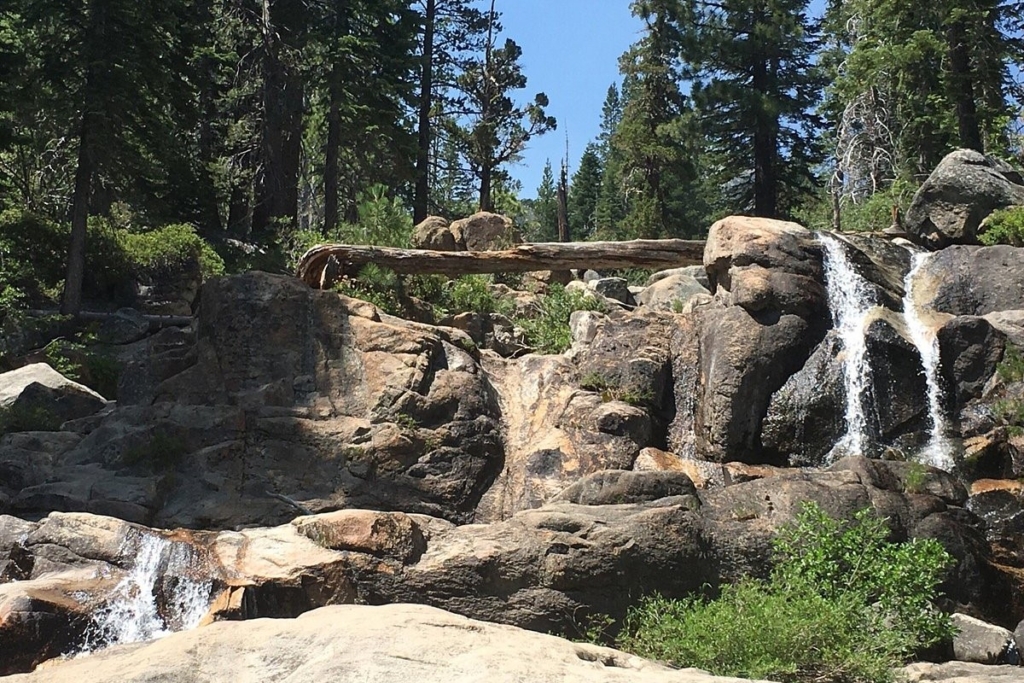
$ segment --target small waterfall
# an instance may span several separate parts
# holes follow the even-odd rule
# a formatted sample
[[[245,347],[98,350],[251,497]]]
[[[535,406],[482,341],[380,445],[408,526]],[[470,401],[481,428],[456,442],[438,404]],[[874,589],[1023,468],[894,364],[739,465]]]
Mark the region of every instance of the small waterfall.
[[[160,536],[149,534],[130,534],[122,551],[126,555],[134,555],[134,561],[126,576],[119,582],[103,607],[95,613],[82,652],[87,653],[109,645],[140,642],[160,638],[173,632],[195,628],[209,608],[213,582],[203,578],[200,558],[189,544],[172,542]]]
[[[848,257],[845,246],[839,239],[827,234],[819,234],[819,238],[825,249],[824,266],[829,308],[844,351],[843,367],[845,382],[845,411],[846,433],[833,450],[833,456],[840,454],[864,454],[869,444],[868,424],[864,406],[864,398],[869,394],[870,378],[865,329],[868,315],[875,303],[868,282],[858,274]]]
[[[937,336],[925,323],[915,303],[914,286],[917,273],[927,262],[928,254],[924,253],[913,254],[912,265],[904,283],[905,295],[903,301],[903,311],[909,335],[920,354],[926,377],[930,424],[929,440],[921,456],[924,463],[942,469],[949,470],[953,468],[952,445],[947,436],[948,431],[946,417],[942,407],[943,394],[939,379],[940,350]]]

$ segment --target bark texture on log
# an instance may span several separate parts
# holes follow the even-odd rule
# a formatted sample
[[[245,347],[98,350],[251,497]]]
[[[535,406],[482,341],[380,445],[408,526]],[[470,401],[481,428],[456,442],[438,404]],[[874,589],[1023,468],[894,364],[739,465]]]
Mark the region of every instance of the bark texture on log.
[[[314,288],[321,287],[325,270],[333,257],[343,272],[353,272],[364,264],[373,263],[401,274],[442,274],[456,277],[461,275],[548,270],[567,270],[573,268],[612,269],[639,267],[661,269],[702,264],[705,241],[700,240],[663,239],[619,242],[547,243],[523,244],[506,250],[453,252],[354,245],[328,244],[317,246],[306,252],[300,261],[297,276]]]

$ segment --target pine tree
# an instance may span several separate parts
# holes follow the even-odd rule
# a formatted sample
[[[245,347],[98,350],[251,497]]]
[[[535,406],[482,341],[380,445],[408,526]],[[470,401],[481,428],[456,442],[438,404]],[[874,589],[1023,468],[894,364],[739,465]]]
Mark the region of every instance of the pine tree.
[[[1009,97],[1014,87],[1007,66],[1019,52],[1019,42],[1012,37],[1012,4],[995,0],[939,1],[921,5],[894,1],[833,0],[827,8],[824,25],[832,48],[828,64],[832,76],[825,109],[835,141],[837,175],[842,178],[841,193],[855,201],[885,187],[899,177],[913,180],[925,177],[946,153],[957,147],[1007,152],[1006,123],[1011,117]]]
[[[414,220],[418,223],[426,217],[430,207],[432,151],[436,138],[444,131],[436,122],[445,120],[445,113],[458,98],[454,86],[457,78],[466,68],[470,54],[482,51],[489,17],[471,4],[470,0],[421,0],[420,4],[423,29],[420,43],[419,92],[417,106],[418,110],[416,180],[414,202]]]
[[[693,148],[685,124],[688,105],[679,88],[678,64],[674,55],[678,52],[680,35],[677,29],[676,0],[636,0],[632,5],[633,13],[645,22],[645,35],[620,61],[620,70],[625,74],[623,115],[612,138],[612,147],[621,159],[622,190],[629,199],[621,231],[625,236],[646,238],[692,234],[698,230],[683,200],[694,180],[692,160]]]
[[[596,209],[602,186],[603,171],[598,144],[590,143],[586,147],[571,181],[568,201],[569,223],[572,234],[575,240],[588,239],[594,235],[596,224]]]
[[[458,145],[479,182],[479,209],[488,212],[492,207],[491,189],[495,179],[504,179],[502,166],[517,159],[529,140],[556,128],[556,120],[544,112],[549,100],[544,93],[537,93],[529,104],[516,106],[509,93],[526,87],[527,81],[519,63],[522,50],[512,39],[506,39],[502,46],[497,46],[497,35],[500,29],[492,0],[486,41],[483,56],[468,66],[457,79],[457,87],[462,95],[462,120],[448,131]]]
[[[552,242],[558,240],[558,209],[555,180],[551,161],[547,160],[532,208],[533,218],[530,239],[537,242]]]
[[[693,95],[713,166],[713,175],[721,191],[723,209],[732,212],[751,212],[758,216],[785,217],[813,188],[815,181],[813,170],[819,159],[816,141],[818,122],[812,111],[819,99],[821,82],[813,62],[818,45],[817,33],[807,15],[807,0],[684,0],[678,20],[686,76],[693,80]]]

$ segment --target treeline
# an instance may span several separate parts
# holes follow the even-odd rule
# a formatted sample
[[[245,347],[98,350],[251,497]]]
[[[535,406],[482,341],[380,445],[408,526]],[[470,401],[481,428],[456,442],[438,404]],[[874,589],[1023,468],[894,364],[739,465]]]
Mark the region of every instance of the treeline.
[[[893,207],[907,203],[914,189],[949,151],[962,146],[1005,158],[1022,157],[1021,82],[1024,3],[995,0],[828,0],[822,17],[811,17],[807,0],[633,0],[631,10],[643,23],[643,36],[621,59],[622,86],[608,89],[599,137],[586,148],[571,179],[547,167],[529,215],[535,237],[548,240],[557,237],[558,186],[564,186],[569,227],[575,238],[617,238],[700,235],[715,218],[735,212],[794,219],[820,227],[855,229],[888,227]]]
[[[431,212],[453,216],[493,207],[510,185],[506,169],[531,137],[556,127],[543,93],[520,105],[512,94],[526,85],[517,43],[504,37],[495,5],[464,0],[6,0],[0,8],[0,206],[70,224],[70,258],[62,309],[78,311],[90,217],[108,217],[133,229],[188,222],[208,241],[238,240],[259,247],[278,244],[303,229],[327,233],[345,221],[356,222],[365,196],[402,201],[421,219]]]

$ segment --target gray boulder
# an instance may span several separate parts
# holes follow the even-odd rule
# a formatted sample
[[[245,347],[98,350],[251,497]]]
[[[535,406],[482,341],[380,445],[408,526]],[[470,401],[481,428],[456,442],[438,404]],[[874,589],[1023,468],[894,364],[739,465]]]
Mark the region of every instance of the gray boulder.
[[[449,228],[459,249],[473,251],[500,250],[522,242],[521,236],[515,228],[511,219],[502,215],[486,212],[479,212],[469,217],[453,222]]]
[[[931,174],[915,195],[906,214],[904,222],[906,230],[931,246],[940,248],[953,244],[978,244],[978,231],[983,220],[994,210],[1024,203],[1024,182],[1019,171],[1005,163],[972,150],[961,149],[948,154]]]
[[[636,302],[626,280],[622,278],[600,278],[588,282],[589,287],[602,296],[629,307],[635,306]]]
[[[455,237],[449,227],[449,223],[446,219],[436,216],[429,216],[413,228],[412,242],[413,248],[443,251],[457,251],[458,247]]]
[[[1014,642],[1013,633],[1009,630],[960,613],[953,613],[952,618],[953,625],[958,631],[953,639],[954,656],[958,661],[982,664],[1003,664],[1007,654]]]
[[[644,289],[636,298],[638,303],[651,310],[680,313],[684,311],[687,304],[696,297],[709,297],[709,291],[694,277],[684,274],[675,274],[660,278]]]
[[[698,505],[694,484],[687,475],[681,472],[642,472],[623,470],[609,470],[594,473],[571,485],[556,497],[553,502],[564,502],[585,505],[609,505],[648,502],[672,496],[693,496],[694,505]]]
[[[0,409],[15,417],[22,416],[27,420],[49,421],[53,430],[63,422],[89,416],[104,408],[108,402],[96,392],[63,376],[46,363],[37,363],[0,374]]]
[[[958,316],[968,315],[983,316],[1002,311],[1014,311],[1024,309],[1024,249],[1001,245],[989,247],[959,246],[944,249],[931,255],[918,273],[914,288],[916,302],[919,307]]]

